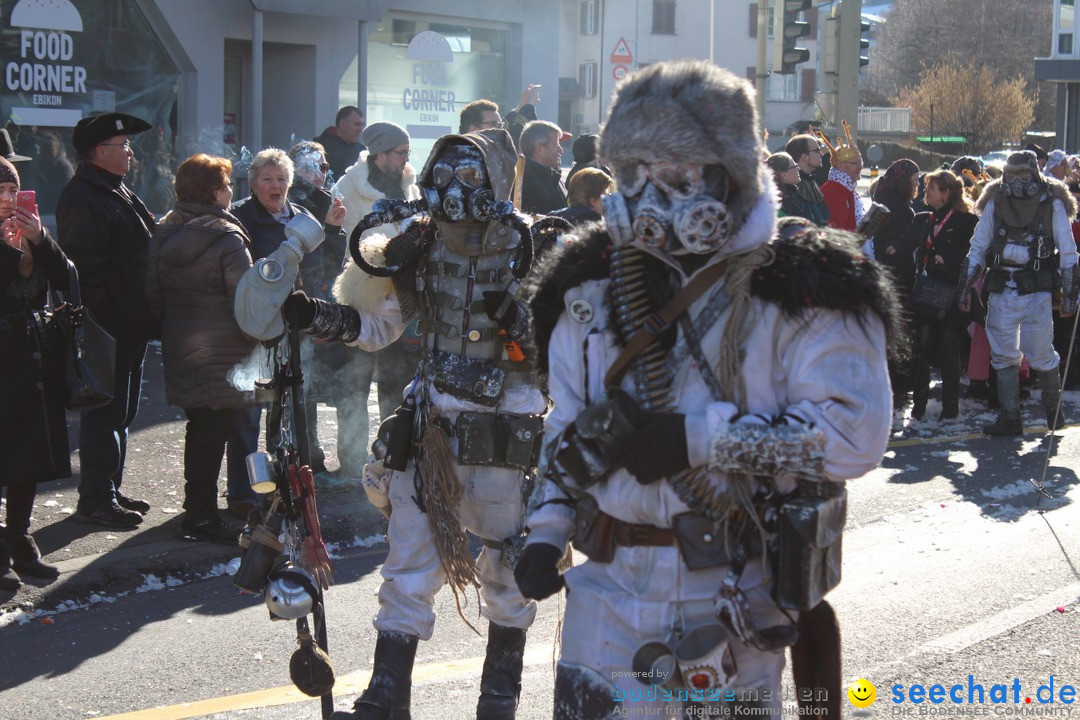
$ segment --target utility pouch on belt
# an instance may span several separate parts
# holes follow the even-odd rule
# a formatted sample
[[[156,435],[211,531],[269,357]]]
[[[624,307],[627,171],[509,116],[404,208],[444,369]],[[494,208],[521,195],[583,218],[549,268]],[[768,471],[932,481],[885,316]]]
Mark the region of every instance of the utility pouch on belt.
[[[459,445],[458,460],[462,465],[477,465],[516,468],[526,472],[537,465],[542,438],[543,420],[539,415],[517,415],[471,412],[461,412],[457,418],[455,430]]]
[[[774,578],[773,599],[779,608],[803,611],[813,608],[841,579],[842,534],[846,518],[846,488],[828,483],[801,483],[798,490],[782,502],[778,509],[778,544],[774,559]],[[816,491],[822,496],[810,496]]]
[[[394,414],[386,419],[380,424],[375,440],[372,444],[371,450],[376,459],[383,460],[384,467],[389,470],[403,471],[411,455],[416,409],[415,399],[411,395],[396,409]]]
[[[433,350],[429,367],[429,375],[436,389],[459,399],[467,400],[488,407],[496,406],[501,395],[506,378],[506,373],[498,364],[491,360],[438,350]]]
[[[598,503],[588,494],[577,501],[575,512],[575,533],[573,539],[574,547],[585,554],[592,562],[607,563],[613,561],[615,550],[615,518],[599,511]]]
[[[990,293],[999,293],[1003,292],[1011,274],[1006,271],[997,269],[991,269],[986,277],[985,284],[986,291]]]
[[[1036,292],[1050,292],[1054,290],[1057,284],[1055,271],[1049,267],[1042,267],[1038,269],[1028,269],[1015,273],[1013,277],[1017,285],[1017,291],[1020,296]]]
[[[584,489],[603,479],[621,463],[615,453],[620,441],[635,431],[636,427],[631,419],[636,409],[631,398],[622,392],[613,394],[610,399],[587,406],[564,432],[559,448],[556,452],[555,459],[560,468],[573,479],[578,487]]]
[[[685,512],[673,517],[672,526],[682,558],[689,570],[697,570],[731,564],[733,555],[738,549],[744,538],[725,536],[725,529],[720,527],[706,516],[695,512]],[[760,541],[756,541],[753,549],[747,549],[747,557],[753,557],[760,555]]]

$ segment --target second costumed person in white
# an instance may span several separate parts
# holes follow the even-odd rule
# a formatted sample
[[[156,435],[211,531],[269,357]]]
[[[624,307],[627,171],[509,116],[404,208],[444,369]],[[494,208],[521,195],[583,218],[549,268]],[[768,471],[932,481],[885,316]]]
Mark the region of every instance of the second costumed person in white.
[[[600,157],[614,171],[619,192],[604,197],[606,226],[594,227],[547,259],[529,303],[539,359],[554,405],[546,419],[541,498],[527,522],[531,534],[515,573],[524,596],[543,599],[567,585],[566,608],[555,685],[555,719],[587,720],[678,710],[695,690],[745,689],[778,714],[784,654],[798,614],[782,612],[770,597],[774,580],[760,550],[759,509],[769,493],[787,494],[803,483],[829,490],[874,468],[883,455],[890,430],[891,398],[886,359],[898,327],[895,299],[880,267],[860,254],[855,236],[789,217],[777,231],[775,188],[764,164],[751,86],[708,62],[672,62],[655,64],[620,83],[600,143]],[[713,638],[696,670],[682,667],[681,697],[671,686],[649,688],[633,659],[648,647],[672,647],[699,632]],[[647,319],[704,277],[704,289],[671,325]],[[658,332],[623,375],[608,376],[642,325]],[[570,539],[590,559],[560,575],[559,563]]]
[[[407,720],[410,716],[411,673],[419,639],[430,640],[435,622],[434,596],[448,582],[456,594],[478,584],[482,615],[489,620],[488,643],[477,710],[477,720],[514,720],[519,692],[526,632],[536,614],[536,603],[522,597],[514,581],[506,540],[519,536],[523,525],[527,475],[538,459],[546,401],[533,378],[528,361],[510,358],[505,341],[525,338],[525,312],[511,296],[531,263],[530,228],[509,202],[516,155],[509,134],[502,129],[440,137],[419,179],[423,200],[392,213],[383,204],[352,233],[356,237],[366,226],[400,220],[425,206],[428,214],[390,241],[367,238],[358,262],[358,248],[350,247],[353,258],[336,285],[335,296],[345,304],[313,300],[297,292],[286,301],[282,312],[292,325],[323,339],[343,341],[366,350],[377,350],[396,340],[415,315],[420,317],[422,351],[415,381],[405,391],[405,404],[379,429],[378,452],[387,456],[365,472],[370,498],[389,518],[389,552],[382,570],[373,675],[369,686],[356,701],[353,712],[335,712],[333,720]],[[479,558],[470,557],[463,527],[484,542]]]

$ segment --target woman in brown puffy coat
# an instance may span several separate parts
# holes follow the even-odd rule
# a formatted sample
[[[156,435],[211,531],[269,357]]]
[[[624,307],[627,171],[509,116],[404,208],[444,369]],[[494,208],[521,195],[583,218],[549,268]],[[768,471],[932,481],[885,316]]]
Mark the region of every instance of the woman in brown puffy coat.
[[[151,306],[162,322],[162,345],[167,401],[184,409],[187,416],[184,457],[185,494],[182,533],[205,539],[233,544],[238,534],[217,513],[217,479],[236,410],[255,405],[253,392],[239,389],[230,381],[231,370],[245,362],[257,344],[238,327],[233,314],[234,291],[242,275],[252,266],[248,237],[237,219],[227,211],[232,199],[231,163],[228,159],[198,153],[184,161],[177,170],[175,181],[177,204],[158,224],[149,254],[149,295]]]

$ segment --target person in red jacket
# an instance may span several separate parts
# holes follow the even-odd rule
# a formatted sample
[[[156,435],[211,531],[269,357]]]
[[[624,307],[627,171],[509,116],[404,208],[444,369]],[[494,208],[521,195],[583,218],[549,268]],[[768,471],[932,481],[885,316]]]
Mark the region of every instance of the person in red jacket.
[[[818,135],[831,150],[831,167],[828,180],[820,187],[829,213],[829,223],[831,227],[850,231],[854,231],[861,221],[864,209],[857,187],[863,166],[863,160],[857,146],[851,137],[849,123],[842,121],[846,142],[839,137],[834,147],[823,134]]]

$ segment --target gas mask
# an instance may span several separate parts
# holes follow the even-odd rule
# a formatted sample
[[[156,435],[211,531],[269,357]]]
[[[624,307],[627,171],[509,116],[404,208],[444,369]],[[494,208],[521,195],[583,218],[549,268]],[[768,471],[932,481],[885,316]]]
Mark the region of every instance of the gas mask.
[[[486,221],[494,219],[495,196],[490,184],[483,156],[475,146],[464,144],[452,144],[444,147],[431,170],[430,186],[422,185],[421,189],[432,216],[438,219],[460,222],[468,219]]]
[[[624,165],[615,168],[618,192],[603,196],[604,214],[608,230],[617,244],[626,245],[636,241],[648,248],[661,251],[671,256],[691,254],[710,254],[719,250],[732,234],[731,216],[725,203],[729,190],[727,173],[718,165],[705,166],[693,163],[659,163]]]
[[[1030,199],[1035,197],[1041,191],[1041,184],[1037,178],[1035,178],[1031,172],[1025,172],[1021,173],[1003,173],[1002,184],[1007,196],[1020,199]]]

